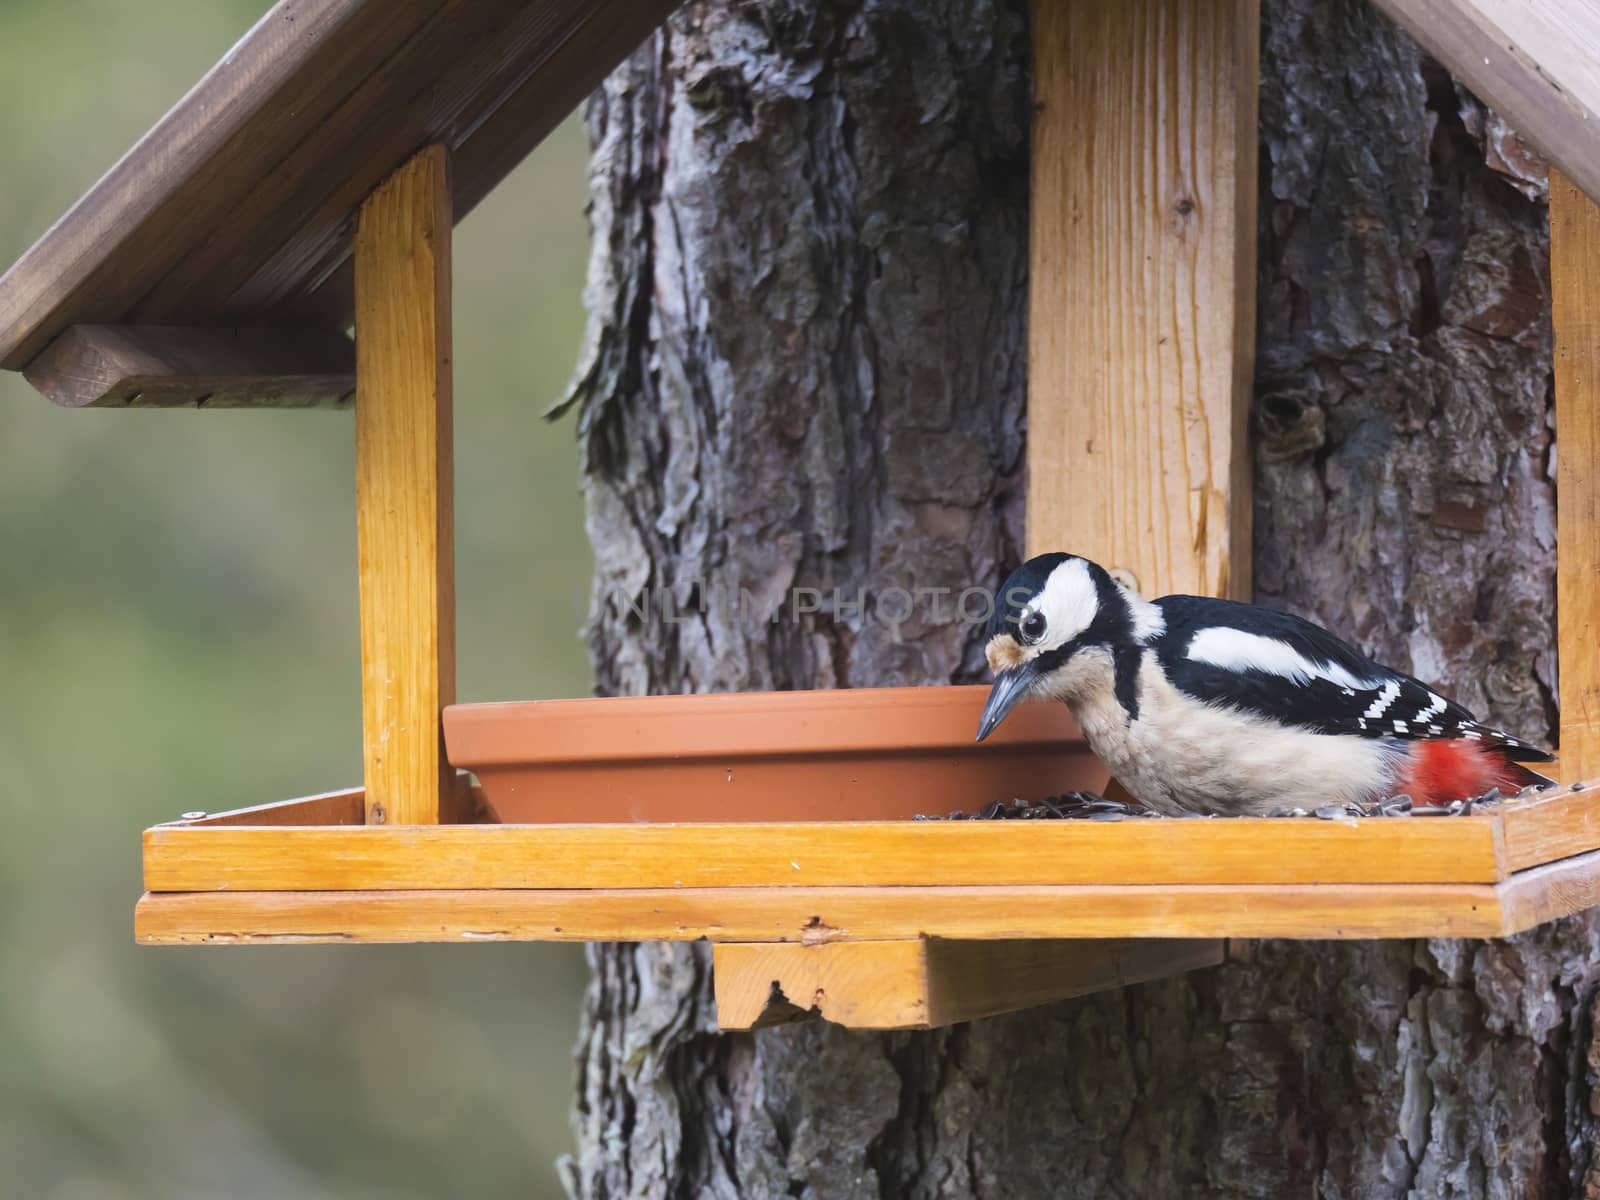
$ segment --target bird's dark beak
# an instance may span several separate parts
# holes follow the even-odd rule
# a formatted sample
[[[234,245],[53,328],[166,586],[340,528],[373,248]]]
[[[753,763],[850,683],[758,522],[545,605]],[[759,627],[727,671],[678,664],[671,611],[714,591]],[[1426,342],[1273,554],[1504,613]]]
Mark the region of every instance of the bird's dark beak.
[[[987,738],[1017,704],[1028,695],[1037,677],[1038,670],[1035,662],[1029,662],[1000,673],[996,678],[982,713],[976,739],[980,742]]]

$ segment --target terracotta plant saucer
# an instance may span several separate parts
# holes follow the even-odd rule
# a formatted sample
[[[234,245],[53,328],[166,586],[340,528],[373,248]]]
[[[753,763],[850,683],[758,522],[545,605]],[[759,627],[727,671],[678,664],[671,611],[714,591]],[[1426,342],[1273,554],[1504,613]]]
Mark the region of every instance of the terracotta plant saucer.
[[[1035,799],[1073,789],[1101,790],[1108,774],[1086,745],[1063,704],[1024,704],[983,744],[973,741],[987,687],[964,686],[590,699],[459,705],[444,710],[444,735],[451,764],[477,773],[488,808],[504,823],[703,822],[893,819],[979,809],[996,800]]]

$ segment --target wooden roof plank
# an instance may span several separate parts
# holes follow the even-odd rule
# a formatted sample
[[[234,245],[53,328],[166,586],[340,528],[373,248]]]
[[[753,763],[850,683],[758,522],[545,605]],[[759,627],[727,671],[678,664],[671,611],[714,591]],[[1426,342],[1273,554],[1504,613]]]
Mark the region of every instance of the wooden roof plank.
[[[163,279],[135,309],[134,319],[189,303],[219,313],[268,311],[314,291],[330,272],[313,270],[328,253],[337,252],[339,262],[349,253],[354,219],[363,201],[403,162],[427,143],[454,147],[465,140],[459,121],[501,102],[521,79],[508,78],[542,42],[553,13],[571,15],[572,1],[509,6],[502,0],[450,0],[324,118],[286,161],[246,196],[236,215],[204,248]],[[297,213],[295,223],[263,238],[278,213]]]
[[[486,117],[481,127],[458,147],[452,164],[455,172],[457,220],[469,213],[569,114],[597,88],[611,69],[635,50],[670,14],[679,0],[597,0],[592,18],[573,28],[560,46],[561,58],[546,61],[537,88],[523,87]],[[609,64],[597,73],[595,64]]]
[[[282,0],[0,279],[0,367],[19,371],[56,335],[73,323],[119,323],[150,286],[231,212],[258,180],[269,175],[355,82],[371,73],[423,16],[438,8],[444,0]]]
[[[1482,99],[1499,111],[1519,133],[1566,173],[1590,197],[1600,201],[1600,10],[1591,4],[1498,3],[1493,0],[1375,0],[1378,5]]]
[[[340,407],[352,400],[355,387],[355,347],[343,333],[327,329],[151,327],[116,325],[74,325],[54,340],[24,371],[28,382],[49,400],[64,407]]]
[[[376,184],[426,143],[445,143],[459,158],[454,209],[458,220],[531,150],[674,6],[667,0],[283,0],[0,280],[0,367],[21,370],[67,327],[77,324],[311,324],[343,330],[354,306],[349,258],[356,210]]]
[[[562,71],[536,88],[523,88],[491,115],[479,131],[455,150],[453,169],[456,195],[454,208],[458,222],[473,210],[549,133],[593,91],[600,81],[574,71]],[[604,6],[603,17],[587,22],[574,32],[569,52],[575,62],[620,62],[662,21],[673,4],[618,1]],[[323,280],[312,295],[294,303],[296,312],[309,320],[318,313],[339,312],[343,298],[353,293],[352,259],[335,243],[310,270],[309,277]]]
[[[453,149],[454,209],[458,223],[601,82],[609,68],[628,54],[672,8],[662,2],[598,4],[564,0],[520,7],[509,21],[492,29],[434,86],[434,95],[455,98],[442,104],[424,95],[425,110],[408,113],[400,126],[422,128],[426,139]],[[248,275],[236,271],[237,261],[220,254],[212,259],[220,273],[216,288],[206,299],[226,312],[285,311],[309,313],[347,312],[352,289],[346,216],[381,179],[364,172],[341,181],[303,226],[266,261]],[[384,112],[370,139],[380,166],[406,151],[401,139],[385,135],[395,118]]]

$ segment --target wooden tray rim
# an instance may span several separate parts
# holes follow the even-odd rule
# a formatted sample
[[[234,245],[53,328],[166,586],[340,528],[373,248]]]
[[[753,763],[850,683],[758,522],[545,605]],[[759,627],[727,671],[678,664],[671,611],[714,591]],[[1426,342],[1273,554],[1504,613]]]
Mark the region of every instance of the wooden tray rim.
[[[292,944],[314,942],[636,941],[786,942],[877,941],[931,937],[980,940],[1140,938],[1282,938],[1318,940],[1433,937],[1486,938],[1507,936],[1600,904],[1600,850],[1520,873],[1501,884],[1113,886],[1068,887],[762,888],[557,890],[553,889],[146,893],[135,908],[135,934],[141,944]]]
[[[360,788],[158,825],[143,833],[146,890],[153,892],[216,891],[309,891],[782,887],[1099,886],[1166,885],[1494,884],[1534,867],[1600,848],[1600,794],[1580,785],[1488,814],[1447,818],[1136,820],[1121,821],[653,823],[649,824],[365,826]]]

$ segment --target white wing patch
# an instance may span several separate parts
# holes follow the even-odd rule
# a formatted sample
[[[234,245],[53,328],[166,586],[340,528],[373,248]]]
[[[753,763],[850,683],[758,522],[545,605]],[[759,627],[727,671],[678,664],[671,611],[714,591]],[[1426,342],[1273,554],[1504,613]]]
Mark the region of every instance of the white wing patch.
[[[1325,680],[1346,688],[1369,691],[1377,687],[1377,682],[1360,678],[1337,664],[1316,662],[1278,639],[1221,626],[1199,630],[1193,637],[1187,649],[1187,658],[1236,672],[1252,670],[1273,674],[1297,683],[1315,678]]]
[[[1382,689],[1372,704],[1362,716],[1366,719],[1374,719],[1381,718],[1385,712],[1400,695],[1400,685],[1398,681],[1391,680]]]
[[[1418,713],[1415,719],[1419,723],[1427,721],[1431,717],[1444,711],[1448,703],[1443,696],[1433,693],[1429,705]]]
[[[1133,634],[1136,640],[1147,645],[1164,632],[1166,627],[1165,615],[1157,605],[1143,600],[1136,594],[1125,588],[1121,589],[1129,604],[1132,615]]]

